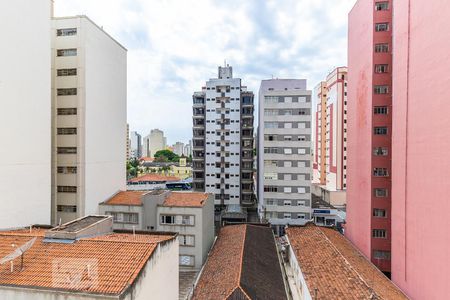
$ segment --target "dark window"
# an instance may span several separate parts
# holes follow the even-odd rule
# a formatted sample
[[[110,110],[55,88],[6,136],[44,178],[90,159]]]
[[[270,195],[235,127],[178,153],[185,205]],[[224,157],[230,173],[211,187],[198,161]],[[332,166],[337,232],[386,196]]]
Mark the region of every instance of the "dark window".
[[[77,34],[77,28],[67,28],[63,29],[57,29],[57,36],[72,36]]]

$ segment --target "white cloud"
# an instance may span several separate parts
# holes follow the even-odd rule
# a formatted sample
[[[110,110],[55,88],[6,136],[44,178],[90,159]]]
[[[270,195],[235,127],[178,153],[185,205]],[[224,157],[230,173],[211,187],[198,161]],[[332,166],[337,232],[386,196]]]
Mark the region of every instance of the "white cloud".
[[[186,141],[191,137],[191,96],[193,92],[199,90],[206,80],[216,75],[216,68],[225,59],[233,66],[235,76],[242,78],[244,83],[257,94],[260,80],[271,77],[307,78],[310,89],[334,67],[346,64],[346,34],[347,14],[356,0],[248,0],[244,1],[236,0],[223,1],[212,0],[55,0],[55,16],[85,14],[128,48],[128,120],[131,128],[146,136],[153,127],[164,130],[169,142]]]

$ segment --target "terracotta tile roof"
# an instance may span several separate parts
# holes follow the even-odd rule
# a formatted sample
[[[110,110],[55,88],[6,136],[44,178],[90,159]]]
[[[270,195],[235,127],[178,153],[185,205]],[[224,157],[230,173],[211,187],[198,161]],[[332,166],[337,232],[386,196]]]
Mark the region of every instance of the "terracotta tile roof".
[[[178,177],[172,176],[165,176],[157,174],[146,174],[129,180],[129,182],[148,182],[146,181],[155,182],[159,182],[174,181],[178,181],[182,180]]]
[[[171,192],[169,196],[165,200],[163,203],[163,206],[180,207],[203,207],[205,204],[209,194],[198,192]]]
[[[123,205],[140,206],[142,205],[142,201],[141,199],[143,195],[144,195],[149,192],[147,191],[120,191],[112,197],[101,204],[112,205]]]
[[[112,234],[91,238],[80,239],[71,244],[48,242],[44,242],[42,230],[37,230],[28,236],[22,231],[15,235],[11,232],[0,232],[0,259],[12,252],[12,244],[21,245],[37,235],[37,240],[24,256],[24,268],[20,271],[20,258],[14,259],[14,269],[11,274],[9,262],[0,266],[0,285],[48,289],[55,289],[67,291],[111,295],[119,295],[125,291],[127,287],[134,283],[142,269],[150,258],[158,243],[167,240],[174,238],[174,236],[145,234]]]
[[[192,300],[250,299],[286,299],[285,289],[272,231],[269,227],[243,224],[227,226],[221,229],[216,242],[208,258],[193,294]]]
[[[317,293],[318,299],[371,299],[372,293],[376,295],[376,299],[408,299],[392,282],[369,261],[342,235],[333,229],[307,224],[306,226],[300,227],[289,227],[287,230],[287,235],[293,250],[296,256],[309,290],[312,294],[317,288]]]
[[[142,157],[138,160],[148,162],[152,162],[154,159],[155,158],[147,157]]]

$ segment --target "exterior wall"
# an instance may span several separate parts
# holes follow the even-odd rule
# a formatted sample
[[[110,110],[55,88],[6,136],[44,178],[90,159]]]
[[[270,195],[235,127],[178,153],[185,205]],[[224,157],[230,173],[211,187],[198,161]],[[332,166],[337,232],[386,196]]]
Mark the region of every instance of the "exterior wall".
[[[49,291],[37,289],[29,289],[13,287],[1,286],[0,289],[0,293],[3,299],[27,300],[31,299],[36,300],[97,300],[119,299],[118,297],[110,296],[87,294],[78,294],[67,292],[53,291]]]
[[[138,223],[136,224],[118,222],[117,220],[114,220],[113,225],[113,229],[125,229],[132,230],[134,226],[134,230],[141,230],[145,229],[143,222],[144,222],[143,210],[142,206],[119,205],[111,205],[99,204],[99,215],[109,215],[113,212],[128,213],[134,213],[138,214]]]
[[[150,157],[154,157],[155,153],[160,150],[164,150],[166,147],[166,139],[165,139],[163,131],[162,131],[158,129],[152,129],[148,138],[149,142],[148,149],[148,156]]]
[[[126,177],[125,165],[126,151],[126,96],[126,50],[86,17],[57,18],[53,20],[53,82],[54,86],[53,109],[53,142],[54,146],[53,173],[53,223],[58,223],[60,218],[65,222],[89,214],[97,213],[97,205],[119,190],[125,189]],[[57,166],[77,166],[77,174],[57,174],[56,170]],[[77,56],[57,57],[56,50],[70,48],[77,48]],[[58,96],[56,92],[58,88],[77,88],[77,96]],[[77,28],[77,34],[70,36],[56,36],[56,29],[62,28]],[[57,69],[64,68],[77,68],[77,76],[57,76]],[[73,127],[77,128],[77,135],[59,135],[56,128]],[[77,147],[77,154],[56,154],[56,147]],[[57,108],[77,108],[77,115],[57,115]],[[60,186],[76,186],[76,193],[59,193],[56,188]],[[77,212],[57,212],[57,205],[76,206]]]
[[[367,257],[371,257],[371,174],[372,128],[372,107],[371,103],[372,91],[373,63],[373,0],[360,0],[355,5],[349,15],[348,58],[349,69],[348,86],[348,137],[347,194],[347,223],[345,229],[345,234],[356,247]]]
[[[300,299],[301,300],[313,300],[312,296],[311,295],[307,286],[307,284],[302,272],[295,254],[293,248],[289,247],[288,255],[289,265],[293,275],[293,280],[297,289],[295,293],[293,294],[299,295]],[[286,238],[288,242],[288,244],[290,244],[288,236],[286,236]]]
[[[450,120],[448,116],[450,109],[450,90],[448,86],[450,79],[448,55],[450,51],[450,31],[445,29],[450,28],[450,8],[447,1],[441,0],[424,2],[420,1],[396,0],[393,4],[395,26],[394,31],[394,42],[393,91],[394,105],[392,159],[393,164],[392,193],[392,230],[394,234],[392,242],[392,280],[412,299],[448,299],[448,284],[450,276],[449,264],[450,231],[448,219],[450,186],[448,182],[450,163],[447,157],[450,149]]]
[[[190,255],[194,256],[194,267],[180,266],[185,270],[200,270],[207,257],[209,251],[214,240],[214,199],[212,194],[209,194],[207,201],[203,207],[170,207],[159,205],[157,207],[157,231],[162,231],[177,232],[181,235],[194,235],[195,239],[194,246],[188,246],[180,245],[179,255]],[[194,215],[194,226],[182,225],[175,225],[161,224],[161,215]]]
[[[49,224],[51,207],[51,179],[50,175],[51,167],[51,79],[50,66],[51,62],[50,37],[50,25],[51,2],[47,0],[19,0],[15,1],[1,1],[0,6],[3,26],[0,27],[0,35],[3,41],[0,50],[0,134],[3,145],[0,149],[0,186],[1,202],[0,217],[0,228],[6,228],[22,226],[28,224]]]
[[[136,300],[161,299],[176,300],[179,296],[179,268],[178,263],[179,247],[177,239],[158,244],[144,270],[133,286],[133,290],[127,293],[125,300]]]
[[[135,131],[131,131],[130,136],[130,156],[134,158],[140,158],[142,155],[142,142],[141,135],[139,134]]]
[[[313,112],[314,116],[313,119],[315,123],[313,124],[314,142],[314,152],[313,175],[313,182],[318,183],[322,185],[326,185],[326,146],[327,118],[327,107],[326,103],[327,99],[326,88],[326,82],[320,82],[314,89],[314,100]]]
[[[306,90],[306,80],[280,80],[264,80],[261,84],[259,96],[259,104],[258,175],[258,193],[260,218],[268,221],[273,225],[302,224],[311,218],[311,180],[312,174],[310,148],[311,150],[311,91]],[[268,187],[275,187],[279,190],[274,192],[264,191]],[[266,97],[278,97],[277,102],[266,100]],[[292,115],[285,115],[289,110]],[[269,149],[277,149],[275,153]],[[304,189],[303,193],[297,189]],[[300,114],[300,109],[305,114]],[[285,151],[291,151],[290,155]]]
[[[389,10],[375,10],[375,0],[359,0],[349,15],[349,122],[348,183],[348,219],[347,236],[381,271],[390,272],[390,259],[373,257],[376,250],[391,254],[391,180],[392,90],[392,60],[391,51],[393,46],[391,38],[393,25],[392,18],[392,1],[384,1],[389,3]],[[374,46],[381,43],[388,44],[389,48],[388,52],[376,52]],[[375,31],[376,24],[389,23],[388,31]],[[383,189],[387,191],[387,195],[383,197],[375,196],[374,189]],[[387,86],[387,93],[382,94],[374,91],[376,86]],[[385,237],[381,238],[373,236],[373,230],[385,231]],[[376,155],[374,150],[380,147],[385,148],[387,155]],[[387,108],[387,113],[383,114],[375,113],[375,108],[381,106]],[[374,133],[376,127],[385,127],[387,132],[382,135]],[[374,174],[379,167],[387,170],[387,174],[382,176]],[[374,209],[384,210],[386,216],[382,217],[375,216]],[[386,72],[375,71],[380,64],[388,66]]]

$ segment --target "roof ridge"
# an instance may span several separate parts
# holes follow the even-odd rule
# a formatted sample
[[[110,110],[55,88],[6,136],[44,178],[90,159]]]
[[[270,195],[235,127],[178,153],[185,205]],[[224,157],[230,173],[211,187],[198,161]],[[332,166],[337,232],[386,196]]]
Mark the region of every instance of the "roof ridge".
[[[240,265],[238,279],[238,285],[237,285],[248,297],[247,293],[244,292],[244,290],[241,285],[241,279],[242,275],[243,263],[244,253],[247,235],[247,224],[244,224],[244,237],[243,241],[241,254],[240,261]],[[250,296],[249,299],[251,299]]]
[[[325,237],[326,241],[331,245],[333,249],[339,253],[340,257],[344,260],[346,264],[359,278],[363,283],[369,290],[370,291],[375,294],[381,299],[386,299],[374,291],[374,289],[370,286],[369,285],[360,274],[351,264],[342,253],[331,241],[321,228],[317,228],[321,234]],[[362,253],[357,252],[360,254]]]

